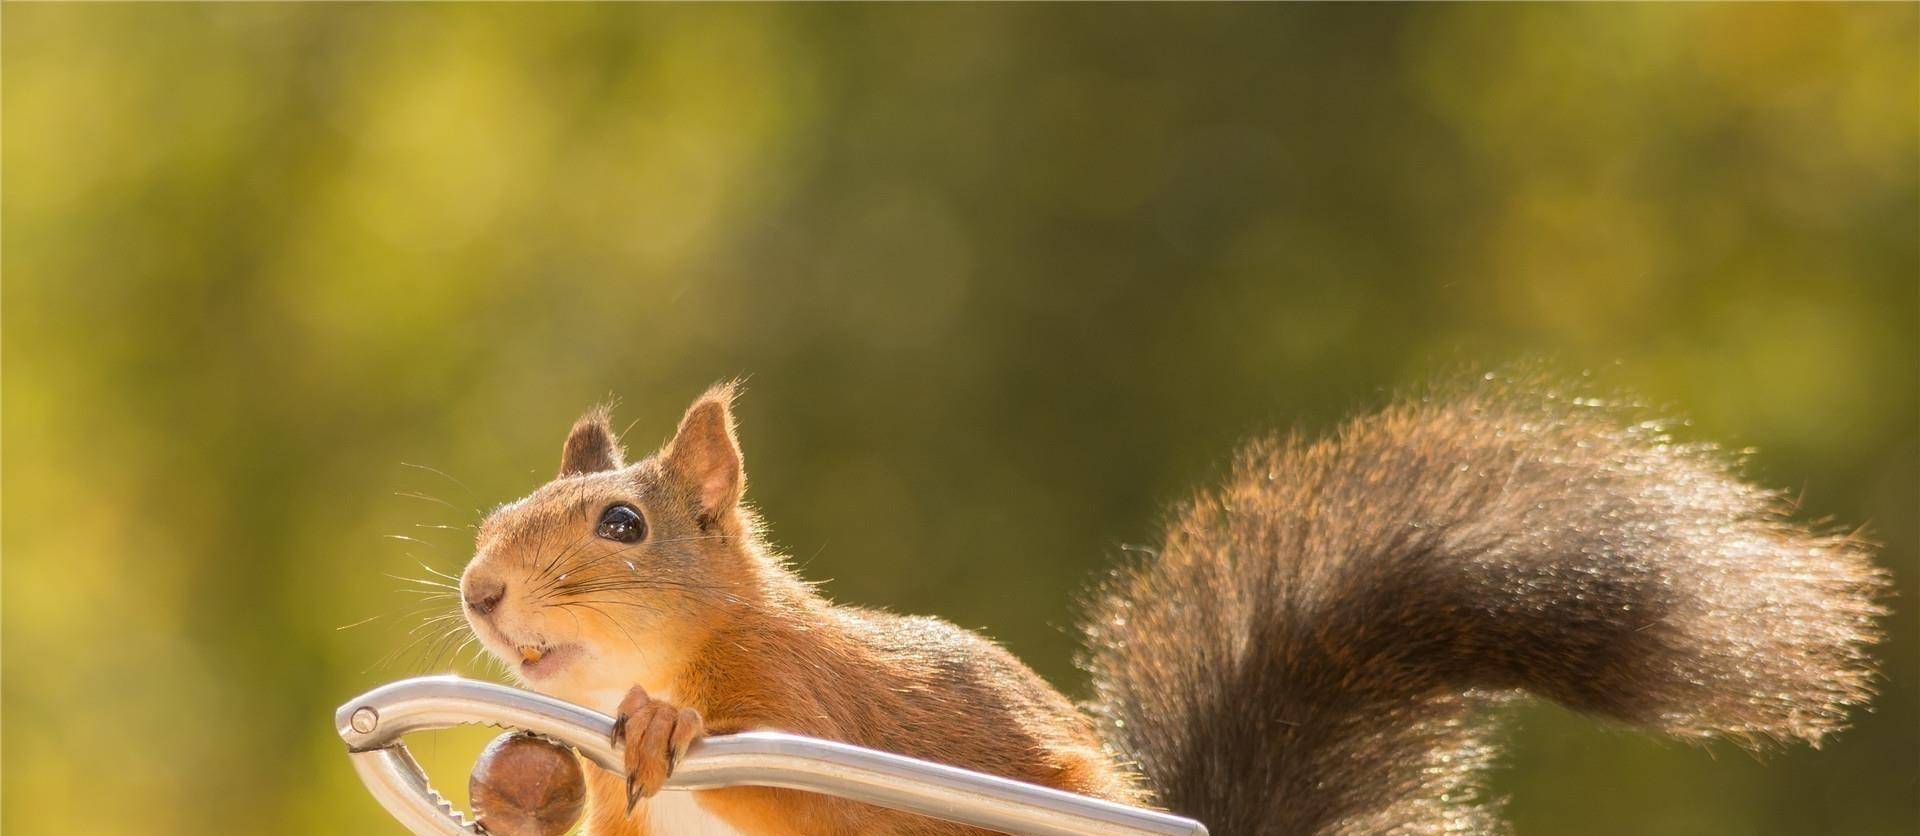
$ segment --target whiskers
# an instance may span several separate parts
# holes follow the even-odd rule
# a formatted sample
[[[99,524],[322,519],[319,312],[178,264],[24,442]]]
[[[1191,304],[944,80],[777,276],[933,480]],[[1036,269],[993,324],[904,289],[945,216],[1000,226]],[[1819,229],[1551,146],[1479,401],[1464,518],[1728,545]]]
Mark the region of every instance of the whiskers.
[[[404,555],[418,566],[421,574],[380,573],[402,584],[393,593],[412,599],[389,612],[379,614],[336,628],[343,630],[382,620],[390,621],[395,632],[405,629],[396,639],[397,645],[362,672],[401,667],[406,674],[447,670],[467,659],[476,663],[496,662],[468,627],[462,607],[459,574],[439,569],[409,552]],[[457,532],[474,529],[478,511],[464,509],[440,497],[420,490],[399,490],[392,495],[434,505],[455,513],[457,519],[412,524],[423,536],[385,534],[382,538],[430,549],[444,558],[459,558],[458,550],[427,538],[426,531]],[[458,487],[472,501],[475,495],[465,483],[442,470],[418,463],[400,462],[403,467],[434,475]]]
[[[460,508],[440,498],[417,491],[397,491],[392,495],[434,503],[456,512],[462,512]]]
[[[697,540],[719,539],[719,535],[702,535],[641,542],[625,546],[608,553],[567,565],[566,571],[554,573],[553,569],[563,565],[563,558],[557,557],[548,563],[548,568],[534,578],[538,582],[527,594],[534,600],[564,599],[609,592],[666,590],[702,593],[721,593],[722,600],[732,603],[740,601],[725,585],[699,583],[672,579],[645,572],[628,558],[636,552],[646,547]],[[567,554],[578,553],[589,538],[584,537],[568,547]]]
[[[622,621],[600,608],[600,605],[622,605],[651,610],[652,609],[641,603],[604,600],[573,600],[547,605],[551,608],[566,612],[575,619],[577,630],[581,629],[577,610],[585,610],[602,618],[619,630],[636,652],[644,650]]]
[[[582,613],[606,622],[621,634],[636,651],[644,650],[629,628],[634,616],[650,616],[662,613],[660,592],[703,595],[728,604],[742,601],[727,585],[682,581],[645,572],[630,558],[645,548],[690,541],[722,539],[718,534],[646,540],[583,560],[574,560],[595,539],[589,534],[572,541],[543,562],[527,594],[531,606],[569,613],[579,629]]]
[[[615,645],[623,639],[639,652],[647,626],[687,605],[719,607],[742,604],[745,594],[731,584],[710,582],[649,563],[655,560],[683,560],[691,544],[724,541],[728,535],[701,533],[619,544],[594,536],[592,514],[599,505],[588,501],[585,482],[573,485],[571,502],[561,490],[552,509],[534,508],[535,517],[488,541],[487,571],[493,572],[494,560],[512,561],[498,577],[507,584],[513,599],[508,609],[486,620],[469,618],[463,601],[460,569],[442,567],[466,562],[472,550],[455,545],[461,535],[482,527],[483,512],[462,510],[461,504],[480,503],[466,483],[437,468],[402,461],[402,466],[454,484],[461,493],[453,493],[429,482],[424,487],[466,499],[457,504],[423,489],[396,490],[393,495],[414,503],[414,512],[429,504],[428,519],[382,537],[411,549],[405,555],[418,566],[381,574],[401,584],[391,593],[402,602],[392,610],[337,627],[340,631],[374,623],[393,634],[392,647],[367,670],[402,668],[406,674],[483,666],[504,676],[516,670],[517,659],[498,659],[487,648],[502,642],[566,641],[569,628],[582,638],[594,634]],[[669,548],[667,553],[649,553],[652,548]]]
[[[468,630],[460,605],[459,589],[456,579],[420,561],[415,561],[428,573],[454,582],[381,573],[408,585],[395,589],[396,593],[414,596],[417,600],[398,620],[418,620],[402,637],[403,643],[379,659],[363,673],[379,668],[384,669],[413,654],[413,663],[407,666],[414,672],[434,670],[453,660],[477,639]]]
[[[457,486],[467,493],[469,499],[477,498],[471,488],[462,481],[442,470],[426,465],[402,461],[401,466],[437,475]]]

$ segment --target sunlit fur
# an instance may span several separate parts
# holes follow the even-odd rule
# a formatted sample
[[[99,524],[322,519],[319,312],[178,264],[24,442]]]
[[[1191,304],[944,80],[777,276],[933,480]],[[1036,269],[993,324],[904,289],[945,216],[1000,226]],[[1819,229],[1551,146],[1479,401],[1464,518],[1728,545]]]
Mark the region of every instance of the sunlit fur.
[[[638,683],[653,696],[701,712],[710,733],[772,728],[863,745],[1125,801],[1139,798],[1132,777],[1103,753],[1089,719],[1024,665],[990,641],[942,621],[833,605],[796,577],[761,538],[754,514],[737,504],[743,476],[728,406],[732,390],[721,387],[694,404],[669,447],[639,462],[624,466],[603,411],[588,413],[566,443],[560,478],[492,514],[483,525],[462,586],[504,581],[507,593],[489,618],[466,611],[473,630],[510,669],[519,669],[518,645],[583,645],[587,656],[529,687],[611,713],[625,690]],[[900,833],[950,834],[971,831],[916,816],[793,791],[743,788],[698,793],[698,802],[744,833]],[[627,816],[623,779],[590,767],[588,831],[595,835],[646,833],[647,801]],[[645,539],[629,547],[592,536],[602,509],[617,501],[640,509],[650,528]],[[725,508],[706,508],[702,498],[716,498]]]
[[[504,582],[507,593],[490,616],[466,615],[487,648],[518,670],[520,645],[584,647],[583,656],[528,686],[609,712],[631,685],[702,715],[709,733],[768,728],[839,740],[1131,803],[1155,802],[1204,820],[1215,834],[1441,833],[1500,829],[1479,779],[1495,752],[1484,710],[1522,691],[1544,695],[1574,708],[1693,740],[1719,734],[1750,745],[1823,739],[1870,690],[1868,658],[1885,581],[1857,540],[1788,522],[1782,498],[1744,483],[1711,447],[1674,443],[1658,423],[1535,387],[1490,384],[1406,403],[1349,423],[1327,439],[1259,439],[1242,450],[1229,480],[1178,508],[1159,553],[1118,571],[1087,623],[1096,724],[997,644],[941,621],[833,605],[796,577],[761,538],[754,515],[739,504],[745,480],[725,386],[696,401],[667,448],[628,465],[601,409],[582,418],[565,443],[560,478],[487,518],[462,587]],[[956,826],[821,796],[775,789],[739,788],[696,793],[695,802],[736,830],[753,834],[960,833]],[[647,833],[647,802],[627,814],[623,778],[589,767],[590,835]],[[627,546],[592,535],[602,510],[619,501],[641,510],[650,532]]]
[[[1722,736],[1755,747],[1786,740],[1819,744],[1871,691],[1870,645],[1886,581],[1859,540],[1790,523],[1785,499],[1740,480],[1727,459],[1708,446],[1681,444],[1629,412],[1533,386],[1483,385],[1404,404],[1347,424],[1327,439],[1265,438],[1243,448],[1226,483],[1180,506],[1157,556],[1120,571],[1088,621],[1090,662],[1105,732],[1138,760],[1162,804],[1204,820],[1216,835],[1497,832],[1502,824],[1480,781],[1496,750],[1484,710],[1524,690],[1590,713],[1688,739]]]
[[[683,509],[686,503],[652,459],[619,470],[563,477],[492,513],[480,527],[476,555],[464,573],[468,583],[479,577],[506,582],[506,594],[490,620],[467,615],[477,637],[512,669],[518,670],[518,645],[582,645],[590,657],[533,686],[608,711],[634,683],[662,695],[670,690],[672,673],[685,663],[684,655],[704,639],[708,623],[738,606],[738,591],[757,584],[755,562],[727,552],[726,533],[703,531]],[[594,530],[604,508],[623,501],[640,510],[650,527],[644,541],[625,545],[594,537]]]

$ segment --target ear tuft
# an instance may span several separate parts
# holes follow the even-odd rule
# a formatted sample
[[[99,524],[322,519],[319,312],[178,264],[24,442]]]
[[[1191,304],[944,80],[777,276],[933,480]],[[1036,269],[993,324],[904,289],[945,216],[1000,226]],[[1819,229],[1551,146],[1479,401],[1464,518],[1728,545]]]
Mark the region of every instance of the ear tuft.
[[[601,404],[592,408],[575,422],[564,444],[559,476],[564,477],[618,469],[624,465],[624,453],[610,425],[611,404]]]
[[[698,513],[703,525],[716,521],[735,508],[744,490],[745,477],[731,410],[738,388],[736,381],[714,385],[690,406],[682,419],[674,437],[660,457],[665,469],[690,489],[699,506]]]

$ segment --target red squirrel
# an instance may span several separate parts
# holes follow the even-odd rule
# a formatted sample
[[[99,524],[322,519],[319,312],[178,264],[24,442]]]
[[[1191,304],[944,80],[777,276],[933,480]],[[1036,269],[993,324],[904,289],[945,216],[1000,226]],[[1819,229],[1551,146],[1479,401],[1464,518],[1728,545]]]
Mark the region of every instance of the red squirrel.
[[[1713,447],[1675,443],[1658,424],[1523,385],[1481,382],[1458,392],[1406,400],[1321,438],[1265,437],[1244,446],[1226,482],[1177,506],[1158,552],[1115,569],[1085,623],[1094,699],[1081,708],[992,641],[942,621],[832,603],[796,575],[743,501],[746,483],[728,383],[702,394],[658,453],[629,463],[603,408],[588,412],[567,435],[557,478],[485,519],[460,589],[471,630],[527,687],[614,715],[625,774],[588,766],[588,835],[974,833],[961,826],[816,794],[766,787],[659,793],[686,748],[702,735],[769,729],[832,739],[1198,818],[1216,834],[1450,833],[1501,828],[1479,782],[1494,752],[1485,710],[1523,693],[1681,738],[1816,744],[1844,724],[1847,708],[1868,699],[1885,576],[1859,540],[1790,522],[1781,495],[1748,485]]]

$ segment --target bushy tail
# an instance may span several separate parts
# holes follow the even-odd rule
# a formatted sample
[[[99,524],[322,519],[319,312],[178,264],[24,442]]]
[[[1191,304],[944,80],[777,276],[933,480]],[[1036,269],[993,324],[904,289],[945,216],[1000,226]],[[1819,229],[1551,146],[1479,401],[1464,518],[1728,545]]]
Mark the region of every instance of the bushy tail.
[[[1348,424],[1330,439],[1261,439],[1242,449],[1227,484],[1179,507],[1158,556],[1121,571],[1095,606],[1087,627],[1097,709],[1114,745],[1135,758],[1163,805],[1206,822],[1215,834],[1434,833],[1501,829],[1479,781],[1494,753],[1481,709],[1521,691],[1682,738],[1726,737],[1756,747],[1783,741],[1817,742],[1843,725],[1847,708],[1870,696],[1872,671],[1864,649],[1875,641],[1885,578],[1859,541],[1793,524],[1781,495],[1745,484],[1714,448],[1676,443],[1655,423],[1628,423],[1617,410],[1535,392],[1481,391],[1408,403]]]

